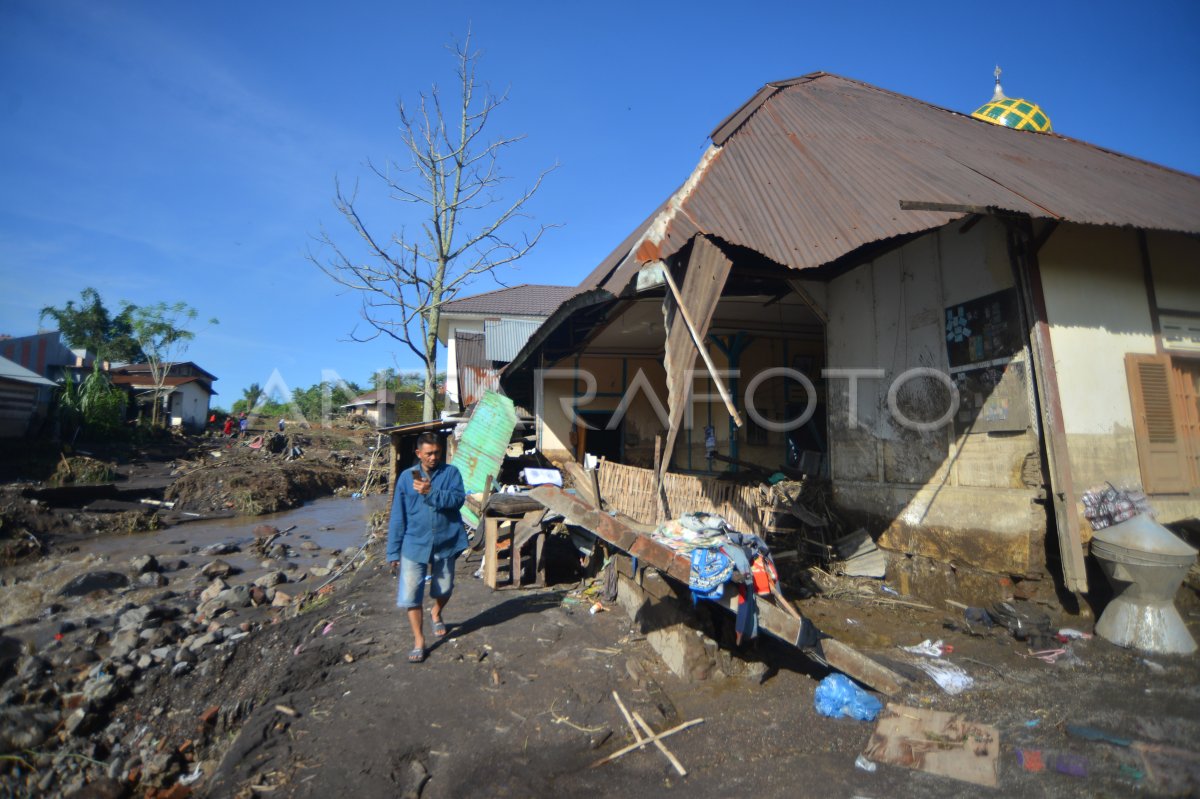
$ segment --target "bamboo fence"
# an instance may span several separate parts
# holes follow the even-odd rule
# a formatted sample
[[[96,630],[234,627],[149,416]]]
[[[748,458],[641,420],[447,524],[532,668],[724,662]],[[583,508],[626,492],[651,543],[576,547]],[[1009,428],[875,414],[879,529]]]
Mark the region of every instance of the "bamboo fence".
[[[747,532],[758,532],[760,523],[761,492],[757,486],[745,486],[703,477],[669,473],[663,478],[669,513],[676,516],[691,512],[706,512],[722,516],[734,529]],[[599,475],[600,493],[606,503],[623,514],[645,524],[659,524],[667,520],[660,514],[655,495],[656,477],[654,470],[613,463],[605,460],[600,462]]]

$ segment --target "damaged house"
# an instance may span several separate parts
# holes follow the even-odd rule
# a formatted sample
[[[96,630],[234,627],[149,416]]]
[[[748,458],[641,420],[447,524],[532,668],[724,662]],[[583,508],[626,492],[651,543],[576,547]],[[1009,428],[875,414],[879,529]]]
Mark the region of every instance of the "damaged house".
[[[1164,523],[1200,514],[1200,179],[1060,135],[1009,128],[836,75],[817,73],[765,86],[711,132],[711,145],[685,183],[607,257],[548,318],[505,369],[501,383],[516,402],[535,409],[539,447],[549,458],[583,461],[585,453],[601,458],[600,490],[619,509],[647,524],[691,510],[738,508],[737,473],[787,471],[828,479],[835,508],[869,529],[888,556],[889,577],[911,594],[948,581],[959,595],[987,598],[1008,576],[1088,590],[1081,493],[1106,482],[1145,489]],[[639,485],[646,501],[620,503]]]

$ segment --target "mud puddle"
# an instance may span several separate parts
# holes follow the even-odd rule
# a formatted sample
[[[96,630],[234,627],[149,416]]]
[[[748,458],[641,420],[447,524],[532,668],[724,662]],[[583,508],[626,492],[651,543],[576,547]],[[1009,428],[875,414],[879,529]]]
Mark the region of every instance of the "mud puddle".
[[[58,593],[64,585],[81,574],[100,570],[127,572],[130,559],[149,554],[162,559],[183,559],[188,567],[171,575],[168,590],[187,590],[190,576],[213,558],[198,553],[212,544],[233,543],[244,551],[219,556],[248,575],[263,573],[259,559],[250,551],[255,527],[265,524],[283,530],[295,524],[295,529],[280,539],[295,548],[303,541],[311,541],[322,549],[313,551],[297,550],[302,561],[329,556],[329,550],[357,547],[366,537],[368,520],[374,512],[387,509],[388,495],[375,495],[362,499],[328,497],[315,500],[297,509],[259,516],[201,521],[152,533],[98,536],[76,541],[73,552],[0,570],[0,628],[40,617],[51,604],[68,604],[65,618],[76,621],[112,610],[108,607],[148,599],[164,589],[135,589],[101,597],[76,600],[61,598]],[[37,624],[26,631],[35,635],[42,632]]]

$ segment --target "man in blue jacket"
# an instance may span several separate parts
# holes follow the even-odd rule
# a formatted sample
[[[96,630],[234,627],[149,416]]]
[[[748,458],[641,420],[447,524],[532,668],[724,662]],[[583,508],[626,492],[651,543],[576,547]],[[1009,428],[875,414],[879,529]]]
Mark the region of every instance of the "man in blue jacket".
[[[440,463],[441,447],[437,435],[423,432],[418,438],[416,452],[417,463],[397,477],[388,533],[387,558],[394,573],[399,572],[397,606],[406,610],[414,638],[414,648],[408,655],[409,662],[420,663],[426,658],[426,650],[423,629],[423,597],[426,575],[430,576],[431,615],[434,635],[441,638],[447,635],[442,613],[452,593],[456,558],[467,548],[467,538],[460,511],[466,497],[462,476],[454,466]]]

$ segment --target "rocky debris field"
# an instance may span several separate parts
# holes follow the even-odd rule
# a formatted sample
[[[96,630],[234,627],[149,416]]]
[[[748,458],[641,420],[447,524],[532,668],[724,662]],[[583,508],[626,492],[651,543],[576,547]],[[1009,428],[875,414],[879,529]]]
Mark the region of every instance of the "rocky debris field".
[[[0,648],[0,795],[119,796],[135,791],[145,796],[183,796],[205,775],[200,763],[219,755],[254,704],[252,685],[271,676],[260,660],[263,650],[256,641],[267,630],[327,602],[334,587],[320,587],[363,550],[333,551],[265,525],[255,530],[254,544],[246,548],[224,544],[135,557],[123,567],[84,572],[64,584],[39,614],[6,626]],[[208,701],[213,684],[224,680],[232,698],[182,718],[179,705]]]

